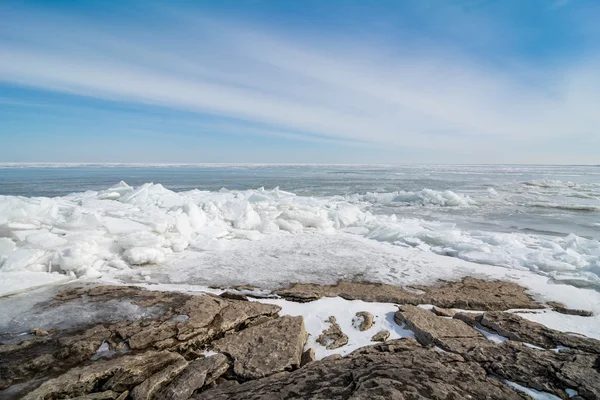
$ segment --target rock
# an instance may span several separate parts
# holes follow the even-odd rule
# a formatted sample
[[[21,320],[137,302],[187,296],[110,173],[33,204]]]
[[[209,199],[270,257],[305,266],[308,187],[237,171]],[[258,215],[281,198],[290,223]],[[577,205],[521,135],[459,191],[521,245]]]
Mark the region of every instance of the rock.
[[[302,367],[310,363],[315,361],[315,350],[314,348],[310,348],[304,352],[301,357],[300,367]]]
[[[287,399],[368,400],[442,399],[485,398],[489,400],[522,400],[523,397],[503,383],[487,376],[486,371],[475,363],[466,361],[459,356],[448,353],[441,353],[421,347],[413,340],[391,341],[361,349],[343,358],[312,363],[291,373],[283,374],[224,388],[217,387],[194,395],[195,400],[238,400],[255,399],[270,400]]]
[[[384,342],[389,338],[390,334],[391,333],[387,330],[382,330],[372,336],[371,340],[377,342]]]
[[[191,295],[173,292],[150,291],[135,287],[117,286],[88,286],[69,287],[55,295],[43,308],[32,310],[32,314],[42,316],[48,312],[54,312],[55,307],[67,305],[85,311],[89,309],[91,315],[97,314],[96,310],[104,304],[111,308],[122,302],[137,306],[144,319],[131,320],[126,318],[114,321],[108,312],[105,320],[94,320],[90,323],[82,322],[74,329],[53,329],[51,335],[28,337],[27,341],[15,344],[0,345],[0,390],[16,384],[46,377],[55,377],[93,358],[101,344],[107,342],[110,351],[104,357],[113,357],[128,351],[165,350],[178,352],[193,360],[211,340],[238,330],[276,318],[280,307],[275,305],[229,299],[212,295]]]
[[[40,336],[45,336],[49,335],[49,332],[40,328],[33,328],[31,332],[32,334],[39,337]]]
[[[490,375],[497,376],[537,390],[551,393],[562,398],[569,398],[563,389],[568,388],[573,388],[578,390],[580,396],[589,399],[600,399],[600,374],[597,369],[598,355],[568,350],[559,352],[539,350],[530,348],[518,342],[508,341],[497,344],[483,340],[461,339],[454,340],[471,341],[467,344],[463,343],[461,353],[465,359],[476,362],[482,366]],[[449,346],[456,350],[460,346]]]
[[[116,400],[123,400],[127,399],[129,395],[129,391],[125,391],[119,395]]]
[[[274,291],[273,293],[292,301],[305,302],[311,301],[324,297],[334,297],[338,296],[350,300],[361,300],[371,302],[383,302],[412,305],[425,304],[432,304],[439,307],[468,309],[485,311],[492,310],[504,310],[516,308],[531,309],[545,308],[543,305],[533,300],[531,296],[525,293],[527,289],[513,282],[497,281],[489,281],[467,277],[458,282],[442,282],[438,285],[430,286],[414,286],[420,293],[413,290],[409,290],[396,286],[384,284],[359,282],[347,282],[341,281],[334,285],[294,284],[287,288]]]
[[[553,309],[552,310],[562,314],[571,315],[581,316],[586,317],[590,317],[594,315],[593,312],[585,310],[574,309],[570,309],[566,307],[562,304],[557,302],[547,302],[548,306],[549,306]]]
[[[335,349],[343,346],[348,343],[348,338],[343,332],[337,323],[336,318],[332,316],[330,316],[327,321],[331,324],[327,329],[323,331],[321,335],[315,341],[330,350]]]
[[[0,390],[16,383],[23,382],[49,375],[58,375],[75,366],[90,359],[96,352],[99,347],[112,333],[101,324],[87,329],[66,330],[50,336],[36,336],[28,341],[17,344],[0,345],[0,383]]]
[[[153,374],[174,363],[184,359],[181,355],[165,351],[161,352],[149,351],[141,354],[127,355],[114,359],[97,361],[89,365],[73,368],[64,374],[43,383],[38,388],[22,398],[28,400],[41,400],[58,398],[82,396],[90,393],[93,389],[98,388],[103,391],[115,391],[120,392],[134,387],[146,380]]]
[[[321,361],[337,360],[342,358],[343,357],[339,354],[333,354],[322,358]]]
[[[415,332],[415,336],[418,341],[425,346],[429,346],[436,345],[445,350],[444,345],[444,339],[467,338],[471,338],[475,339],[484,337],[481,333],[475,330],[462,321],[455,319],[448,319],[439,317],[427,310],[415,306],[405,305],[400,307],[398,312],[396,312],[394,318],[400,324],[405,323],[407,328]]]
[[[561,346],[567,347],[593,353],[600,354],[600,341],[593,339],[550,329],[538,323],[530,321],[512,313],[494,312],[485,312],[479,322],[486,328],[493,331],[512,340],[528,343],[548,349],[552,349]]]
[[[223,298],[237,300],[244,301],[248,301],[248,297],[244,295],[227,291],[222,293],[219,296]]]
[[[372,314],[366,311],[361,311],[356,313],[356,314],[352,321],[353,326],[360,331],[366,331],[372,327],[374,318]]]
[[[453,317],[456,313],[457,312],[451,309],[447,309],[439,307],[434,306],[431,311],[438,316],[445,317]]]
[[[186,400],[198,389],[213,382],[227,371],[229,366],[227,357],[222,354],[218,354],[213,356],[193,361],[168,385],[159,391],[155,398],[167,400]]]
[[[340,281],[335,285],[327,285],[305,284],[297,283],[292,285],[288,288],[274,291],[273,293],[292,301],[305,302],[313,301],[323,297],[335,297],[339,296],[349,300],[360,300],[374,302],[407,303],[413,304],[417,302],[418,296],[411,292],[397,286],[373,283],[351,282]]]
[[[116,392],[112,391],[106,391],[104,392],[94,393],[82,396],[74,397],[76,398],[72,398],[69,400],[117,400],[120,396],[120,394]]]
[[[299,367],[307,335],[302,317],[284,316],[243,330],[235,334],[229,335],[212,343],[212,349],[230,356],[233,360],[233,372],[242,380],[262,378],[278,372],[295,369]]]
[[[183,359],[177,361],[151,376],[132,390],[131,396],[133,400],[150,400],[157,391],[158,391],[188,366],[188,362]]]

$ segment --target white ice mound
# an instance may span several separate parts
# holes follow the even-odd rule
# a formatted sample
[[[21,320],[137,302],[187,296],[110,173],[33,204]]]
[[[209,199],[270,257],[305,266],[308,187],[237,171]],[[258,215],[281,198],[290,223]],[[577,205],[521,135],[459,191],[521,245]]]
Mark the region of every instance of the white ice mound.
[[[77,277],[92,277],[145,264],[163,264],[183,252],[209,252],[226,251],[234,244],[262,241],[271,235],[282,238],[309,233],[335,234],[341,231],[398,246],[411,247],[473,262],[533,271],[569,284],[600,288],[600,242],[571,235],[563,238],[521,233],[501,233],[462,230],[450,224],[392,215],[374,215],[369,211],[374,203],[398,206],[466,207],[478,205],[468,196],[448,191],[442,192],[426,189],[416,192],[373,193],[319,198],[298,196],[278,189],[210,192],[195,190],[177,193],[151,182],[135,189],[122,182],[101,192],[89,191],[52,199],[0,196],[0,271],[22,271],[55,273]]]
[[[390,193],[369,193],[358,198],[372,203],[389,204],[399,205],[403,203],[410,206],[430,206],[453,207],[463,207],[477,204],[475,200],[466,195],[456,193],[450,190],[442,191],[438,191],[430,189],[424,189],[416,192],[401,191]]]

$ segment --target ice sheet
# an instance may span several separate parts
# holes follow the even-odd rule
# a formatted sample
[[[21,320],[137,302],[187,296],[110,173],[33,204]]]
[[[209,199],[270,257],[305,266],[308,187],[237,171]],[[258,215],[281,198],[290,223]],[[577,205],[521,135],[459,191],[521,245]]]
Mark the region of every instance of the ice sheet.
[[[485,205],[459,193],[426,189],[416,192],[373,193],[358,195],[319,197],[298,196],[278,189],[209,192],[196,190],[176,193],[158,184],[148,183],[136,188],[122,182],[103,191],[89,191],[52,199],[0,196],[0,251],[0,273],[11,271],[54,272],[76,277],[99,277],[144,264],[171,265],[177,272],[189,260],[203,259],[217,261],[212,271],[205,271],[207,280],[234,274],[236,278],[261,279],[268,284],[302,280],[313,271],[317,278],[340,279],[361,275],[377,281],[402,276],[404,283],[458,275],[437,267],[438,261],[412,264],[389,248],[410,249],[471,262],[456,265],[481,264],[477,273],[485,273],[487,266],[502,266],[506,276],[522,271],[529,271],[569,286],[600,289],[600,242],[571,234],[565,237],[461,229],[453,224],[370,212],[375,205],[405,203],[411,206],[468,209]],[[575,189],[570,184],[543,181],[517,184],[534,190]],[[287,258],[286,263],[259,257],[261,252]],[[363,239],[371,243],[362,242],[358,250],[352,248],[357,240]],[[279,255],[269,249],[275,245],[282,249]],[[188,275],[194,276],[195,270],[188,263]],[[202,263],[195,269],[204,269]]]

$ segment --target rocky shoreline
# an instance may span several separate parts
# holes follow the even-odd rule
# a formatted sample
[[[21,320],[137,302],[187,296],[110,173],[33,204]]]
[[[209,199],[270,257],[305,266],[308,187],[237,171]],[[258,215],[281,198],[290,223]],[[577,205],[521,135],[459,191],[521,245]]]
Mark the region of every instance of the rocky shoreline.
[[[129,286],[84,285],[68,286],[36,305],[32,312],[38,316],[75,311],[74,323],[63,326],[46,326],[37,323],[44,318],[25,318],[29,323],[28,332],[0,332],[0,399],[283,399],[529,399],[526,388],[548,393],[563,399],[600,399],[600,341],[580,335],[556,331],[507,311],[511,309],[541,310],[546,309],[583,318],[592,314],[586,310],[571,310],[558,303],[544,304],[532,298],[524,288],[514,283],[466,278],[458,282],[441,282],[437,285],[406,288],[389,285],[359,282],[341,282],[328,286],[297,284],[272,292],[271,296],[297,302],[309,302],[328,297],[398,304],[394,319],[398,325],[412,332],[413,337],[389,340],[390,332],[382,330],[369,334],[373,344],[362,347],[343,357],[337,353],[316,361],[314,348],[307,348],[308,333],[302,316],[280,315],[281,307],[247,298],[253,294],[251,288],[234,288],[219,294],[195,294],[150,290]],[[319,346],[334,350],[348,344],[348,335],[332,314],[326,321],[327,326],[316,339]],[[351,328],[365,333],[373,329],[374,316],[366,310],[353,315]],[[124,307],[132,312],[128,315],[111,312],[112,307]]]

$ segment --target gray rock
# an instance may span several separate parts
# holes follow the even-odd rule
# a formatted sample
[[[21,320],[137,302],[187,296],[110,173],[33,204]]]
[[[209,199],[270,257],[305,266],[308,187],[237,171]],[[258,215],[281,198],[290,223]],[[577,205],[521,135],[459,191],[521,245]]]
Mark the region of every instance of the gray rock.
[[[578,389],[579,395],[587,399],[600,399],[600,374],[597,369],[598,358],[596,354],[584,353],[570,350],[558,352],[543,350],[532,349],[518,342],[508,341],[498,344],[483,340],[461,339],[452,339],[456,341],[463,341],[462,346],[448,345],[454,350],[462,349],[460,352],[465,359],[476,362],[482,366],[489,374],[509,380],[534,389],[551,393],[562,398],[569,398],[564,391],[565,388]]]
[[[302,317],[285,316],[256,326],[250,327],[232,335],[228,335],[212,343],[212,348],[216,351],[229,355],[233,360],[233,372],[242,380],[262,378],[278,372],[295,369],[299,367],[307,335]]]
[[[244,301],[248,301],[248,297],[242,294],[238,293],[231,292],[229,291],[225,291],[218,296],[229,299]]]
[[[348,338],[343,332],[337,323],[336,318],[332,316],[330,316],[327,321],[331,324],[327,329],[323,331],[321,335],[315,341],[330,350],[338,348],[343,346],[348,343]]]
[[[120,394],[116,392],[112,391],[106,391],[104,392],[94,393],[82,396],[74,397],[76,398],[72,398],[69,400],[115,400],[119,398]]]
[[[372,314],[366,311],[361,311],[356,313],[356,314],[352,321],[352,325],[360,331],[366,331],[372,327],[374,318]]]
[[[557,302],[547,302],[548,306],[549,306],[553,309],[552,310],[562,314],[571,315],[581,316],[586,317],[590,317],[594,315],[593,312],[585,310],[573,309],[568,308],[562,304]]]
[[[188,362],[183,359],[177,361],[151,376],[132,390],[131,394],[132,400],[150,400],[155,393],[157,392],[174,378],[188,366]]]
[[[549,349],[555,348],[558,346],[563,346],[593,353],[600,354],[600,341],[593,339],[550,329],[538,323],[530,321],[512,313],[492,312],[485,312],[479,322],[486,328],[492,330],[503,336],[505,336],[512,340],[529,343],[541,347]]]
[[[222,354],[218,354],[210,357],[193,361],[169,384],[158,392],[154,397],[156,400],[186,400],[198,389],[213,382],[227,371],[229,366],[227,357]]]
[[[64,374],[45,382],[39,387],[24,397],[25,400],[40,400],[80,396],[88,394],[100,385],[100,390],[122,392],[138,385],[155,373],[172,364],[183,359],[181,355],[165,351],[161,352],[150,351],[140,354],[123,356],[115,359],[98,361],[86,366],[73,368]]]
[[[371,340],[377,342],[384,342],[389,338],[390,334],[391,333],[387,330],[382,330],[372,336]]]
[[[287,288],[276,290],[274,293],[289,300],[301,302],[312,301],[324,297],[340,297],[350,300],[360,300],[372,302],[384,302],[409,305],[430,304],[445,308],[457,308],[477,310],[504,310],[516,308],[531,309],[539,309],[545,306],[533,300],[531,296],[525,293],[527,289],[513,282],[497,281],[489,281],[467,277],[457,282],[442,282],[438,285],[430,286],[418,286],[412,287],[422,293],[392,285],[363,282],[347,282],[341,281],[334,285],[294,284]]]
[[[448,319],[439,317],[427,310],[415,306],[405,305],[400,307],[398,312],[396,312],[394,317],[397,322],[406,324],[407,328],[415,332],[416,339],[422,344],[426,346],[438,345],[445,350],[443,340],[453,338],[470,338],[475,339],[484,337],[481,333],[475,330],[462,321],[454,319]]]
[[[339,354],[333,354],[322,358],[321,361],[338,360],[342,358],[343,357]]]
[[[434,306],[431,311],[438,316],[447,317],[453,317],[456,313],[457,312],[451,309],[447,309],[439,307]]]
[[[291,399],[330,400],[387,400],[428,399],[439,400],[471,398],[476,399],[484,398],[490,400],[523,400],[520,395],[503,383],[488,376],[483,368],[475,363],[466,361],[459,356],[448,353],[441,353],[422,347],[412,339],[406,339],[367,347],[340,359],[317,362],[295,371],[241,384],[237,386],[222,388],[218,387],[196,394],[193,398],[197,400],[268,400]]]
[[[142,320],[111,320],[109,315],[106,320],[96,321],[87,326],[83,325],[75,329],[53,330],[47,336],[32,336],[20,343],[0,345],[0,391],[19,383],[50,376],[58,376],[92,358],[101,344],[105,342],[109,344],[109,351],[104,357],[113,357],[131,349],[137,352],[144,350],[166,350],[179,352],[189,359],[195,358],[210,341],[227,333],[276,318],[280,307],[275,305],[228,299],[211,295],[201,295],[195,296],[174,292],[149,291],[134,287],[116,286],[80,286],[61,291],[40,311],[41,315],[67,303],[82,310],[89,309],[92,313],[108,301],[114,304],[121,301],[136,304],[148,316]]]

